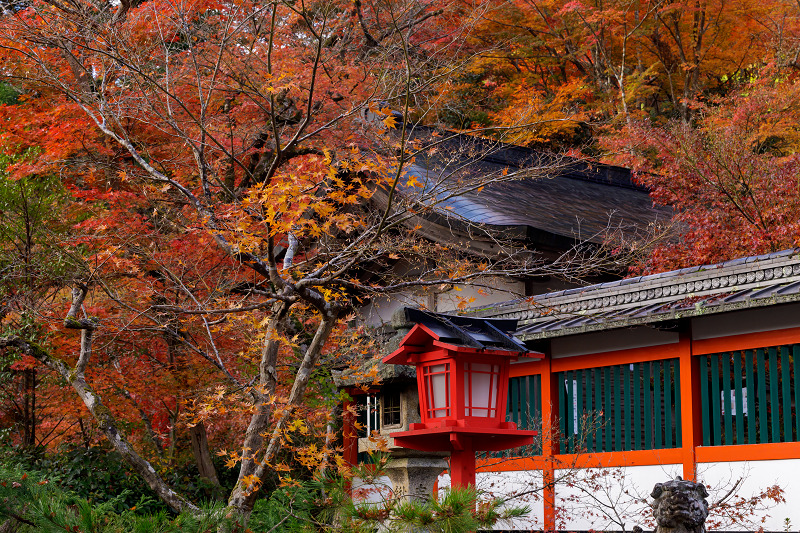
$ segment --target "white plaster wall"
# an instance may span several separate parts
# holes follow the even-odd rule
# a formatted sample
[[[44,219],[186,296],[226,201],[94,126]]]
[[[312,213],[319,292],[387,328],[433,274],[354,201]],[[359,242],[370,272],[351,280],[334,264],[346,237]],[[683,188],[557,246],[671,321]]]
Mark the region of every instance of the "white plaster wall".
[[[561,481],[556,485],[556,506],[561,510],[558,514],[558,529],[569,531],[586,531],[591,530],[602,531],[623,529],[615,522],[620,521],[625,522],[625,530],[630,531],[636,524],[647,530],[652,528],[644,520],[652,515],[650,509],[642,500],[648,499],[654,484],[672,479],[682,471],[682,465],[661,465],[595,469],[568,471],[560,470],[556,471],[556,479]]]
[[[676,343],[679,339],[678,333],[661,331],[653,328],[645,327],[631,328],[554,338],[551,342],[552,358],[558,358],[601,353],[611,351]]]
[[[629,532],[635,524],[652,531],[652,511],[642,500],[650,501],[649,496],[655,483],[667,481],[682,473],[682,464],[659,465],[581,470],[556,470],[556,504],[560,511],[558,528],[565,531],[620,530],[620,526],[602,512],[605,507],[615,507],[620,516],[614,519],[624,521]],[[767,531],[785,531],[787,517],[790,521],[790,531],[797,531],[800,527],[800,459],[786,460],[698,464],[699,479],[709,487],[711,501],[726,493],[734,482],[742,477],[743,483],[736,492],[740,497],[748,498],[775,484],[783,488],[786,501],[758,514],[751,524],[726,524],[717,529],[728,531],[752,531],[762,527]],[[529,506],[533,509],[526,518],[517,520],[512,523],[497,524],[494,529],[523,531],[543,529],[543,504],[541,499],[542,471],[477,473],[477,487],[491,497],[507,497],[533,490],[531,495],[512,499],[510,503]],[[439,491],[449,488],[449,476],[445,475],[439,477]],[[597,477],[596,482],[587,481],[587,477]]]
[[[752,527],[724,525],[718,529],[730,531],[750,531],[762,527],[767,531],[786,531],[785,518],[790,520],[789,531],[798,531],[800,527],[800,459],[789,460],[772,460],[745,462],[731,462],[698,464],[698,478],[710,488],[711,495],[709,501],[719,497],[728,491],[731,484],[742,478],[743,482],[737,493],[740,497],[748,498],[775,484],[779,485],[784,491],[785,503],[779,504],[759,514],[756,523]],[[767,519],[762,523],[759,518],[764,515]]]
[[[788,304],[779,306],[740,311],[736,312],[697,317],[692,320],[692,337],[697,340],[724,336],[782,329],[800,326],[800,304]]]
[[[469,308],[478,308],[492,304],[511,300],[520,297],[524,292],[524,283],[512,280],[505,280],[497,278],[492,278],[485,280],[477,280],[474,284],[454,286],[445,291],[436,292],[424,291],[394,294],[390,297],[378,297],[374,299],[360,310],[361,319],[365,325],[376,327],[390,322],[393,312],[402,307],[422,307],[438,312],[448,312],[457,310],[462,300]]]
[[[368,304],[359,310],[360,319],[365,325],[373,327],[378,327],[386,323],[389,323],[394,312],[401,307],[418,307],[427,305],[427,297],[419,294],[406,293],[404,294],[395,294],[391,298],[383,297],[376,297]]]
[[[541,470],[532,470],[528,471],[521,471],[490,473],[479,473],[476,480],[477,486],[489,496],[507,499],[507,505],[516,507],[525,506],[529,507],[530,511],[526,517],[507,522],[502,522],[495,525],[494,529],[503,530],[515,530],[526,531],[543,529],[543,509],[542,494],[543,478]]]
[[[378,503],[383,501],[390,496],[390,492],[392,485],[388,476],[380,476],[371,483],[367,483],[362,479],[357,477],[353,478],[352,482],[353,500],[359,503]]]
[[[525,287],[523,282],[499,278],[480,279],[468,285],[457,285],[452,289],[445,292],[441,292],[436,295],[436,311],[445,312],[457,310],[462,301],[468,308],[477,308],[518,298],[524,295]]]
[[[493,472],[477,472],[476,477],[476,486],[485,498],[500,498],[507,499],[507,505],[516,507],[527,506],[532,510],[526,517],[507,522],[500,522],[494,525],[494,530],[511,530],[526,531],[543,529],[542,482],[543,478],[541,470],[529,470],[525,471]],[[438,478],[438,487],[441,498],[444,491],[450,487],[450,477],[447,473]]]

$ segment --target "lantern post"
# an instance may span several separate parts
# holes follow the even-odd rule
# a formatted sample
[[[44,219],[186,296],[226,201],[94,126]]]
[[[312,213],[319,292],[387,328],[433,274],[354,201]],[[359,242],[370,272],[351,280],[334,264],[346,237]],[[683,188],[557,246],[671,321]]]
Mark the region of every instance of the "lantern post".
[[[421,451],[449,451],[451,455],[451,484],[456,487],[475,486],[475,453],[479,451],[497,451],[533,443],[536,431],[519,430],[513,422],[506,421],[508,387],[510,363],[519,357],[538,359],[542,354],[530,352],[511,334],[516,328],[516,320],[494,320],[438,314],[407,308],[406,315],[415,325],[402,340],[398,349],[383,359],[383,363],[415,365],[420,406],[421,422],[410,426],[409,431],[392,433],[396,445]]]

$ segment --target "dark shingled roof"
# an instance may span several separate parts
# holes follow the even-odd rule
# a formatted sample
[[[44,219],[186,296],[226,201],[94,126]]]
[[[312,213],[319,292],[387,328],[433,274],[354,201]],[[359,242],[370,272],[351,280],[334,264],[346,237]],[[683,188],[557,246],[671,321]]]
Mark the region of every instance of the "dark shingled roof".
[[[526,347],[510,334],[517,328],[517,320],[498,320],[474,317],[449,315],[411,308],[404,309],[407,320],[411,323],[424,325],[440,338],[437,339],[448,344],[479,349],[498,349],[521,353],[527,351]]]
[[[498,304],[491,307],[472,311],[471,315],[487,318],[506,318],[520,320],[515,336],[527,341],[644,324],[670,321],[708,314],[800,301],[800,249],[793,249],[764,255],[742,258],[718,264],[693,267],[680,270],[604,283],[581,288],[571,289]]]
[[[456,188],[468,188],[472,185],[496,176],[500,181],[444,201],[437,207],[438,213],[471,225],[489,226],[528,241],[535,246],[539,243],[556,247],[568,246],[576,241],[602,242],[610,227],[631,232],[655,222],[667,220],[672,214],[668,209],[655,207],[646,189],[632,183],[629,169],[600,164],[464,135],[419,128],[411,136],[429,143],[432,139],[441,138],[434,151],[417,156],[407,173],[416,176],[427,192],[434,191],[441,200]],[[401,184],[401,189],[406,195],[413,196],[415,189]]]

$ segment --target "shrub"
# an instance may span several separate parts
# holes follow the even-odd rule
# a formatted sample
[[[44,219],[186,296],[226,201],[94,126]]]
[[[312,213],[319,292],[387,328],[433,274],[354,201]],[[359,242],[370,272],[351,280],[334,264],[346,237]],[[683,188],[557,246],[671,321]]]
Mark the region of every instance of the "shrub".
[[[176,517],[163,510],[144,515],[134,512],[137,506],[119,513],[114,510],[121,507],[121,501],[131,497],[129,492],[101,503],[93,504],[45,479],[37,472],[27,473],[17,466],[0,465],[0,528],[21,533],[51,533],[76,532],[93,533],[213,533],[221,526],[231,533],[237,533],[240,529],[223,518],[222,508],[218,506],[206,509],[199,515],[184,513]],[[138,504],[146,505],[148,501],[144,497]]]

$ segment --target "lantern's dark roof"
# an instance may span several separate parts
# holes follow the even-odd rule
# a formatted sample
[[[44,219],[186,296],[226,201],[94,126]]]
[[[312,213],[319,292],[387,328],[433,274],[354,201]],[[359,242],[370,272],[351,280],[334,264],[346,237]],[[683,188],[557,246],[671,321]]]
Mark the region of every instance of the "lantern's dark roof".
[[[610,231],[621,231],[629,235],[637,230],[671,217],[669,209],[655,207],[646,189],[633,183],[628,169],[469,136],[417,127],[411,135],[428,143],[436,136],[440,139],[433,150],[418,155],[407,170],[407,175],[416,177],[426,193],[435,192],[441,202],[436,208],[437,212],[449,221],[458,220],[469,226],[479,226],[524,240],[536,247],[567,248],[577,241],[602,243]],[[405,195],[413,196],[416,188],[401,180],[400,186]]]
[[[491,319],[440,314],[412,308],[405,308],[406,319],[411,323],[423,325],[436,335],[440,341],[456,346],[462,346],[479,349],[499,349],[517,352],[527,352],[525,345],[515,338],[512,333],[517,327],[517,321],[513,319]]]
[[[703,315],[800,301],[800,249],[793,249],[764,255],[742,258],[718,264],[699,266],[647,276],[637,277],[579,288],[565,290],[512,301],[473,311],[471,317],[516,319],[520,322],[514,334],[523,341],[528,341],[642,324],[663,323]]]
[[[425,326],[439,341],[449,345],[484,350],[512,352],[516,354],[530,354],[530,350],[512,334],[517,328],[517,319],[493,319],[448,315],[407,307],[401,310],[401,316],[392,317],[397,329],[396,341],[398,350],[389,350],[396,354],[400,353],[404,341],[418,332],[414,327],[417,323]],[[373,358],[358,368],[332,372],[337,387],[355,386],[413,380],[416,375],[415,367],[402,364],[384,364]]]

